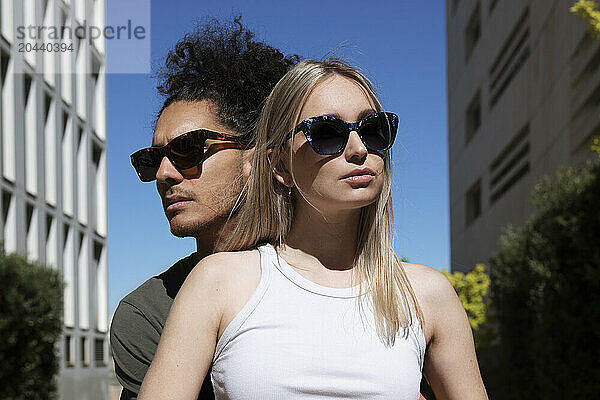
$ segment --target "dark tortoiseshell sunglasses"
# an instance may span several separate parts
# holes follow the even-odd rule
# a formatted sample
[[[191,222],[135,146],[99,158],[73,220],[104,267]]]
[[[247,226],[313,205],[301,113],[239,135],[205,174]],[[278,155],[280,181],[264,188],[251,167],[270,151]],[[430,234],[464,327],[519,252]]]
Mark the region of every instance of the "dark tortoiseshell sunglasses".
[[[173,139],[163,146],[150,147],[138,150],[130,156],[132,164],[142,182],[149,182],[156,179],[156,174],[164,157],[167,157],[175,167],[184,175],[192,175],[198,172],[204,157],[205,143],[207,139],[217,140],[232,144],[234,146],[227,146],[240,148],[248,145],[241,137],[212,131],[203,129],[199,129],[180,135]]]

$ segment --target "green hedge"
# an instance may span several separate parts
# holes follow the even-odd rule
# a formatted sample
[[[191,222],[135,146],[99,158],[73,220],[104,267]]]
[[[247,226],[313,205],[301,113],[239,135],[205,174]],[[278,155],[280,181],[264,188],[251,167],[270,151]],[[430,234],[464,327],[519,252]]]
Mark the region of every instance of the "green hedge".
[[[537,211],[534,217],[521,228],[508,231],[502,238],[501,250],[491,258],[492,300],[496,314],[501,342],[500,347],[502,391],[497,398],[514,399],[596,399],[600,390],[600,164],[591,161],[583,166],[560,169],[556,177],[543,179],[534,189],[533,203]]]
[[[52,399],[56,397],[55,375],[59,372],[58,356],[56,344],[62,330],[62,282],[57,271],[29,262],[20,255],[12,254],[7,255],[0,250],[0,280],[3,286],[0,293],[0,399],[22,400]]]

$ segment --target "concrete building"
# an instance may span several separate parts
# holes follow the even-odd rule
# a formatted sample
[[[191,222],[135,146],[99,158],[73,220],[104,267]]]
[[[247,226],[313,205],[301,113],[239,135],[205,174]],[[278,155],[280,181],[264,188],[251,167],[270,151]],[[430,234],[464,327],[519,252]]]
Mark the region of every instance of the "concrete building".
[[[487,263],[491,254],[499,248],[498,237],[507,224],[520,225],[531,215],[530,194],[535,183],[544,175],[553,173],[560,164],[577,163],[589,156],[589,141],[592,136],[600,134],[600,45],[586,32],[587,24],[568,11],[573,0],[447,0],[447,55],[451,245],[451,262],[453,270],[470,270],[477,263]]]
[[[107,245],[105,67],[104,42],[102,38],[95,40],[66,35],[62,42],[44,37],[20,37],[19,27],[75,27],[93,24],[102,27],[105,16],[105,0],[0,0],[0,120],[0,210],[0,237],[7,252],[18,252],[60,271],[66,285],[64,292],[64,332],[58,347],[61,355],[61,369],[58,381],[60,399],[108,399],[107,286]],[[46,46],[51,43],[63,43],[65,48],[42,51],[33,50],[34,46]]]

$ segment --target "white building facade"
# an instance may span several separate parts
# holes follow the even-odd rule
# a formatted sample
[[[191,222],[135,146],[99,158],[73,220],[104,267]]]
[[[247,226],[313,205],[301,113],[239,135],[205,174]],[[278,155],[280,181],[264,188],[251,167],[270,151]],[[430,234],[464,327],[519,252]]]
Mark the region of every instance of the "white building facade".
[[[107,378],[109,374],[108,361],[107,210],[106,139],[106,89],[104,39],[80,38],[66,33],[62,40],[52,40],[48,38],[50,28],[68,27],[73,33],[78,26],[103,26],[105,16],[105,0],[0,0],[0,148],[0,206],[2,213],[0,220],[0,237],[7,252],[18,252],[59,271],[64,279],[64,330],[59,346],[61,367],[58,383],[60,399],[108,399]],[[50,51],[32,50],[51,43],[59,44]],[[37,28],[27,32],[28,27]]]

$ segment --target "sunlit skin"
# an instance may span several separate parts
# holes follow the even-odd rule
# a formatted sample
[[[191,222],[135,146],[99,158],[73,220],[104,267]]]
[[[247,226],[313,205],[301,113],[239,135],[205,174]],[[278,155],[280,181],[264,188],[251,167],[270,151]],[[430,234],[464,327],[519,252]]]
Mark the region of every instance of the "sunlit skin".
[[[156,175],[156,184],[171,231],[174,235],[182,237],[196,237],[197,251],[202,255],[211,254],[219,238],[224,234],[223,227],[250,171],[251,150],[243,150],[233,144],[224,144],[217,140],[207,140],[205,147],[205,156],[200,168],[194,170],[192,175],[176,169],[168,158],[164,157]],[[217,119],[214,104],[208,100],[191,102],[178,101],[168,106],[162,113],[157,123],[152,143],[153,146],[162,146],[181,134],[198,129],[206,129],[218,132],[234,134],[230,129],[221,124]]]
[[[302,132],[297,133],[290,142],[292,155],[285,160],[286,166],[276,170],[275,177],[282,183],[292,188],[295,200],[294,220],[286,245],[282,250],[283,257],[292,265],[302,265],[298,272],[310,279],[325,286],[338,287],[351,287],[352,267],[358,223],[361,208],[374,202],[382,191],[384,162],[382,153],[368,151],[357,133],[352,131],[344,151],[336,155],[319,155],[311,148]],[[326,115],[336,117],[348,122],[355,122],[377,111],[375,105],[364,89],[357,83],[347,78],[336,75],[316,84],[301,110],[298,122],[310,117]]]
[[[323,156],[316,153],[309,145],[303,132],[298,132],[293,139],[292,156],[293,189],[296,195],[301,190],[305,198],[328,217],[333,217],[357,213],[363,207],[374,202],[382,189],[383,179],[382,173],[384,167],[383,154],[368,151],[357,133],[353,131],[343,152],[336,155]],[[301,111],[299,122],[309,117],[325,115],[339,118],[347,122],[356,122],[365,117],[376,112],[376,107],[363,88],[351,80],[336,75],[315,86]],[[356,169],[369,169],[373,173],[366,173],[356,176],[352,179],[346,177]],[[298,211],[310,207],[305,201],[298,201],[294,207]]]
[[[292,189],[296,204],[294,223],[284,246],[278,250],[283,258],[302,275],[321,286],[348,287],[352,284],[353,260],[361,208],[374,202],[382,189],[383,155],[367,151],[356,132],[352,132],[346,147],[339,155],[321,156],[313,151],[301,133],[291,140],[291,167],[288,159],[273,168],[274,178]],[[173,398],[193,400],[197,398],[203,380],[211,364],[217,342],[226,328],[248,301],[255,291],[261,277],[260,256],[256,250],[213,254],[201,260],[188,277],[174,301],[153,362],[144,380],[139,396],[140,400]],[[487,399],[478,369],[471,331],[466,314],[450,282],[438,271],[422,265],[404,263],[407,275],[424,315],[423,331],[427,345],[424,368],[438,399],[475,400]],[[310,94],[301,112],[301,119],[321,115],[333,115],[349,122],[355,122],[374,111],[374,105],[361,87],[345,78],[336,76],[319,83]],[[345,175],[358,168],[369,168],[371,178],[346,179]]]

